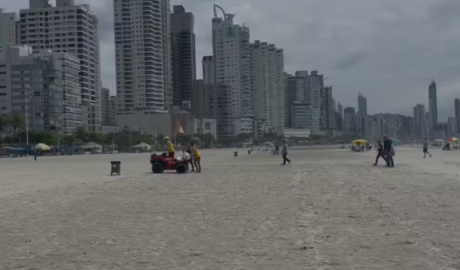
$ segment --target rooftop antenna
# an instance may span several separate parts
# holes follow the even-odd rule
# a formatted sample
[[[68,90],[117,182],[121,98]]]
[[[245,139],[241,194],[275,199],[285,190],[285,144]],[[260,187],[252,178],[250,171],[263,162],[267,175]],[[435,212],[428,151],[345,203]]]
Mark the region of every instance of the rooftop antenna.
[[[214,18],[217,18],[217,13],[216,4],[215,0],[213,0],[213,6]]]

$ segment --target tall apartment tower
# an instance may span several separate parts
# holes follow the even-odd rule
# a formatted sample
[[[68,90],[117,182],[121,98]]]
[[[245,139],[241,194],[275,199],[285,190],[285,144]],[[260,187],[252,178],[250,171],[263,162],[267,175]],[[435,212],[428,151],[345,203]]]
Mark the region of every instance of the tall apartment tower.
[[[456,98],[454,101],[455,115],[455,116],[457,123],[457,134],[460,134],[460,99]]]
[[[358,93],[358,113],[362,115],[368,115],[367,106],[367,98],[362,95],[361,93]]]
[[[325,123],[324,128],[331,130],[335,129],[336,128],[335,115],[336,108],[335,101],[333,98],[333,90],[332,86],[330,86],[324,88],[324,119]]]
[[[194,24],[194,15],[190,12],[186,12],[184,6],[173,6],[173,12],[170,16],[171,30],[171,40],[172,48],[171,52],[172,56],[172,78],[173,100],[174,106],[182,106],[182,101],[191,101],[193,97],[194,83],[196,79],[196,58]]]
[[[431,115],[431,120],[430,127],[434,132],[437,128],[438,122],[438,118],[437,99],[437,91],[436,82],[432,81],[428,88],[429,102],[429,111]]]
[[[357,121],[358,121],[357,127],[359,135],[363,137],[364,138],[368,135],[369,135],[370,130],[368,113],[367,108],[367,98],[365,97],[360,93],[358,93],[358,117]]]
[[[213,56],[204,56],[202,59],[203,79],[204,83],[207,84],[214,84],[215,82],[215,73]]]
[[[0,53],[6,50],[8,46],[10,46],[18,44],[18,29],[19,25],[17,13],[13,12],[4,12],[4,10],[0,8]]]
[[[110,124],[110,91],[108,88],[104,88],[104,86],[101,90],[101,101],[102,121],[102,125],[105,126],[109,126]]]
[[[232,116],[234,120],[234,134],[237,135],[241,133],[253,133],[254,104],[253,95],[251,92],[249,70],[249,44],[250,32],[248,27],[238,25],[233,23],[234,14],[227,14],[219,5],[214,5],[214,18],[212,19],[213,41],[213,56],[215,75],[216,79],[215,83],[229,86],[231,88],[232,102]],[[217,12],[218,8],[222,13],[224,17],[218,17]]]
[[[356,123],[357,125],[356,116],[356,111],[354,107],[346,107],[344,110],[344,124],[343,128],[347,135],[356,135]]]
[[[44,49],[51,49],[55,52],[63,52],[72,54],[78,57],[80,61],[80,73],[82,116],[82,125],[90,131],[100,131],[101,127],[101,108],[100,99],[101,89],[100,80],[101,76],[100,65],[100,54],[98,20],[96,16],[91,12],[89,4],[76,5],[74,0],[56,0],[56,6],[52,6],[45,0],[29,0],[29,9],[24,9],[20,10],[19,34],[19,43],[28,45],[32,47],[35,54]]]
[[[283,50],[275,47],[275,45],[256,40],[255,42],[250,44],[250,67],[251,91],[254,95],[254,104],[256,135],[262,136],[265,130],[270,129],[274,132],[282,132],[285,122],[284,93],[284,61]]]
[[[171,61],[170,0],[113,0],[114,11],[117,91],[118,114],[132,114],[136,111],[143,111],[147,113],[163,112],[172,108]]]
[[[426,115],[425,108],[423,104],[418,104],[413,108],[414,120],[414,134],[416,138],[421,139],[425,139],[427,135],[427,130]]]

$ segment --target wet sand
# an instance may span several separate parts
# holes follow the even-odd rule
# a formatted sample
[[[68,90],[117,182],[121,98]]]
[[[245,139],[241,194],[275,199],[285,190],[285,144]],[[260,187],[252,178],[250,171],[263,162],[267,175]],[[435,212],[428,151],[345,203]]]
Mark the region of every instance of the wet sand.
[[[263,269],[364,269],[418,269],[460,269],[460,151],[445,152],[433,149],[434,158],[422,159],[421,149],[398,147],[395,159],[396,168],[372,167],[374,153],[355,153],[345,150],[297,150],[290,153],[293,164],[281,167],[280,157],[261,152],[248,155],[246,151],[240,151],[240,157],[233,158],[233,150],[215,150],[203,151],[203,173],[182,175],[171,173],[156,176],[151,173],[147,155],[141,154],[58,157],[43,157],[34,163],[33,159],[0,159],[0,269],[95,269]],[[110,160],[122,160],[122,176],[109,176]]]

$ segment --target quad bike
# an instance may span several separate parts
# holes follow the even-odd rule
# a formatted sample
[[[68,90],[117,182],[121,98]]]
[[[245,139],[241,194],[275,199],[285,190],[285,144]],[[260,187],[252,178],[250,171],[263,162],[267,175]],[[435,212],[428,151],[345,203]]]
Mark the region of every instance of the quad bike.
[[[159,155],[153,154],[151,155],[150,162],[152,166],[152,172],[156,174],[162,173],[166,170],[172,170],[177,172],[178,173],[185,173],[189,171],[189,166],[188,168],[189,161],[185,159],[183,159],[177,158],[179,159],[169,157],[166,153],[161,154],[163,155]]]

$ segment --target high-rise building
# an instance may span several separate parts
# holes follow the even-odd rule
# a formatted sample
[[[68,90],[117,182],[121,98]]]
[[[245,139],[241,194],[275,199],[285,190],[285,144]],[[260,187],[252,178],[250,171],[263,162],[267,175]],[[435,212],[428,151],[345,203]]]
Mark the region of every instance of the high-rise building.
[[[357,129],[358,133],[361,137],[366,138],[369,134],[369,128],[370,130],[369,124],[369,120],[367,108],[367,98],[365,97],[360,93],[358,93],[358,110],[357,115],[358,113],[357,120],[358,124],[357,125]]]
[[[431,117],[431,119],[430,126],[433,131],[437,129],[438,122],[438,118],[437,99],[437,91],[436,82],[434,81],[433,80],[429,86],[428,92],[429,96],[429,110]]]
[[[105,126],[109,126],[110,124],[110,90],[107,88],[102,88],[101,91],[101,101],[102,121],[102,125]]]
[[[197,80],[195,83],[195,89],[193,93],[192,106],[192,113],[196,118],[201,118],[215,119],[217,122],[217,136],[220,138],[232,138],[234,135],[231,100],[231,90],[228,85],[214,84],[208,84],[203,81],[205,80]]]
[[[12,46],[18,44],[18,30],[19,26],[18,17],[17,13],[13,12],[4,12],[4,10],[0,8],[0,53],[5,50],[6,50],[8,46]]]
[[[329,130],[333,130],[336,128],[335,117],[335,108],[333,96],[332,86],[330,86],[324,88],[324,113],[325,117],[324,118],[325,124],[324,128]]]
[[[285,124],[284,91],[284,73],[283,75],[284,64],[283,49],[277,49],[275,45],[264,42],[256,41],[250,44],[250,79],[251,91],[254,95],[255,128],[257,132],[255,132],[256,137],[262,136],[264,131],[271,130],[278,133],[283,130]]]
[[[170,0],[114,0],[115,47],[116,53],[117,96],[118,110],[117,115],[132,115],[136,111],[143,111],[147,114],[161,112],[172,109],[171,60],[170,5]]]
[[[316,110],[315,113],[317,115],[320,129],[326,128],[326,116],[324,92],[324,79],[323,75],[318,73],[318,71],[311,71],[310,75],[307,74],[306,79],[307,81],[305,85],[306,87],[306,96],[308,103],[312,106],[313,110]],[[296,74],[297,76],[297,71]]]
[[[362,95],[361,93],[358,93],[358,113],[362,115],[368,115],[367,106],[367,98]]]
[[[292,104],[296,101],[301,101],[310,104],[312,109],[317,118],[319,128],[323,130],[326,126],[326,98],[323,75],[318,74],[318,71],[312,71],[309,75],[309,71],[296,71],[294,76],[287,77],[286,85],[285,104],[292,109]],[[291,126],[293,125],[291,113],[287,117],[287,123]],[[332,103],[332,95],[326,97],[330,104]],[[332,105],[328,106],[332,108]]]
[[[204,56],[202,60],[203,78],[205,84],[214,84],[216,80],[215,77],[215,72],[213,56]]]
[[[344,132],[348,135],[356,135],[356,128],[357,124],[356,117],[356,111],[354,107],[348,107],[344,109]]]
[[[29,9],[24,9],[20,10],[19,34],[19,43],[30,45],[33,49],[34,54],[44,49],[51,49],[55,52],[64,52],[72,54],[79,58],[81,67],[80,74],[81,96],[83,120],[82,125],[91,131],[100,131],[101,123],[101,115],[100,96],[101,92],[100,77],[100,54],[98,20],[96,16],[91,12],[89,4],[76,5],[74,0],[56,0],[56,6],[53,6],[44,0],[29,0]]]
[[[172,48],[171,52],[172,58],[172,78],[173,100],[174,106],[182,106],[183,102],[187,101],[191,102],[194,88],[194,83],[196,79],[196,67],[195,44],[194,21],[194,15],[190,12],[186,12],[184,6],[173,6],[173,12],[170,16],[171,30],[171,40]]]
[[[336,121],[336,128],[338,131],[342,131],[343,129],[343,124],[344,118],[343,120],[344,114],[343,105],[341,103],[337,103]]]
[[[293,128],[294,124],[292,116],[292,107],[294,102],[298,101],[308,103],[306,98],[303,95],[305,87],[305,82],[304,77],[300,76],[294,76],[290,74],[285,73],[285,99],[284,97],[285,105],[285,123],[286,127]]]
[[[214,18],[212,19],[213,41],[213,55],[216,84],[222,84],[227,85],[231,88],[232,103],[231,101],[234,133],[236,135],[243,133],[253,134],[254,105],[253,94],[250,90],[249,51],[249,43],[250,35],[249,28],[244,25],[242,26],[234,23],[234,14],[227,14],[220,6],[214,5]],[[217,16],[217,9],[222,11],[223,17]]]
[[[454,101],[455,111],[455,116],[457,123],[457,134],[460,134],[460,99],[456,98]]]
[[[116,126],[116,122],[117,104],[117,97],[112,95],[109,99],[109,125],[112,126]]]
[[[391,138],[403,140],[410,139],[410,134],[409,125],[407,125],[409,118],[405,116],[397,114],[385,113],[380,113],[382,114],[377,114],[370,117],[371,121],[371,128],[370,128],[373,137],[378,138],[382,138],[385,134]]]
[[[423,104],[418,104],[413,108],[414,120],[414,135],[416,139],[425,139],[427,135],[426,115],[425,108]]]
[[[292,128],[303,129],[310,129],[311,134],[315,134],[319,132],[319,124],[317,120],[317,116],[315,112],[310,104],[298,101],[295,101],[291,108],[291,111],[293,122]]]
[[[449,117],[448,120],[447,132],[447,136],[452,137],[457,135],[457,119],[454,117]]]
[[[17,113],[24,116],[28,122],[30,129],[50,132],[62,135],[69,135],[75,132],[81,125],[81,88],[79,78],[80,66],[80,62],[78,58],[70,54],[62,52],[53,52],[50,50],[44,50],[32,55],[32,48],[28,46],[10,46],[5,52],[7,56],[4,63],[9,72],[7,73],[11,76],[10,83],[10,112]]]

